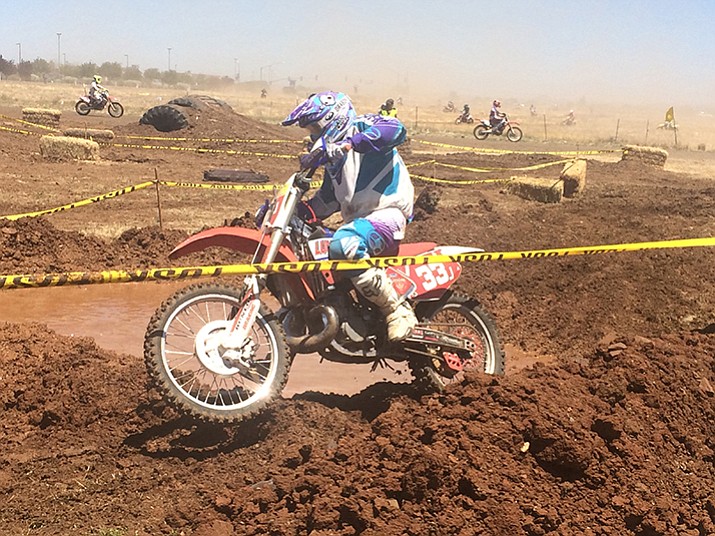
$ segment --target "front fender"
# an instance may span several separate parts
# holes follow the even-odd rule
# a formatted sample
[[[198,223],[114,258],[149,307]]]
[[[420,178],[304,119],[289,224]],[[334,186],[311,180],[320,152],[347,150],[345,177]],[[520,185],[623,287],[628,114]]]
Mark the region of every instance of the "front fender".
[[[173,259],[214,247],[221,247],[252,255],[258,250],[259,245],[263,245],[263,252],[269,244],[269,236],[262,236],[261,231],[239,227],[219,227],[206,230],[193,235],[175,247],[169,254],[169,258]],[[294,274],[280,274],[279,278],[270,283],[276,275],[269,276],[269,288],[283,303],[284,299],[302,301],[306,299],[313,300],[313,294],[309,284],[302,275]],[[290,248],[285,244],[280,247],[275,262],[295,262],[299,260]],[[279,284],[282,280],[284,285]]]
[[[205,250],[211,247],[221,247],[249,254],[253,254],[262,243],[264,248],[268,246],[268,236],[264,236],[261,243],[262,233],[258,230],[239,227],[230,227],[226,226],[205,230],[191,236],[175,247],[169,254],[169,258],[173,259],[197,252]],[[298,260],[292,250],[287,245],[282,245],[279,249],[277,262],[294,262]]]

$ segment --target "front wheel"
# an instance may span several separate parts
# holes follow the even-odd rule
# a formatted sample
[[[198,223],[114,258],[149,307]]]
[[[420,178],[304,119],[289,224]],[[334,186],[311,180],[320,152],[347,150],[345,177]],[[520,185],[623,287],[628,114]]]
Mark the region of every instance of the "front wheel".
[[[163,302],[150,321],[144,338],[144,358],[151,383],[157,387],[167,402],[182,413],[210,422],[225,423],[236,422],[256,414],[280,394],[287,380],[291,359],[282,326],[275,316],[265,305],[261,305],[257,318],[242,346],[237,348],[223,346],[235,318],[242,306],[242,290],[228,285],[201,283],[179,290]]]
[[[114,118],[118,118],[122,116],[124,112],[123,106],[118,102],[110,102],[108,106],[108,112],[110,116]]]
[[[484,125],[480,124],[475,127],[473,133],[476,139],[482,141],[486,139],[489,135],[490,129]]]
[[[471,359],[464,363],[464,370],[448,377],[441,374],[428,359],[409,359],[409,365],[418,385],[427,391],[442,391],[450,384],[462,381],[465,371],[477,371],[492,375],[500,375],[504,373],[505,363],[504,353],[500,344],[495,320],[476,300],[458,293],[448,293],[436,302],[423,302],[417,305],[416,313],[420,321],[434,329],[472,340],[476,346]]]
[[[522,130],[518,127],[510,126],[507,130],[506,134],[509,141],[513,142],[517,142],[521,140],[523,136]]]
[[[89,114],[91,110],[90,106],[85,101],[81,100],[76,103],[75,108],[76,112],[81,116],[85,116]]]

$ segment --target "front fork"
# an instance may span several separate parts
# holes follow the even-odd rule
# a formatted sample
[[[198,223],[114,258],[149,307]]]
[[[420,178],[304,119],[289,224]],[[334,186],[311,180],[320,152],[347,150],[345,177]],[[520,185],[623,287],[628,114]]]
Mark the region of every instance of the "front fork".
[[[243,347],[249,336],[250,330],[257,318],[261,306],[260,295],[261,290],[265,285],[265,275],[249,275],[244,280],[244,296],[240,306],[240,311],[234,318],[229,330],[225,331],[222,337],[220,344],[223,348],[237,350]]]
[[[241,309],[234,319],[229,330],[223,335],[222,346],[228,349],[238,349],[243,347],[249,335],[250,330],[257,318],[260,308],[260,293],[266,285],[267,274],[254,274],[247,276],[244,280],[244,297],[241,304]],[[272,223],[271,240],[270,244],[262,259],[262,263],[271,263],[275,261],[280,247],[288,233],[288,228],[290,217],[295,211],[301,196],[301,190],[292,186],[284,201],[285,205]],[[257,263],[260,245],[252,261]],[[264,233],[268,226],[263,225]]]

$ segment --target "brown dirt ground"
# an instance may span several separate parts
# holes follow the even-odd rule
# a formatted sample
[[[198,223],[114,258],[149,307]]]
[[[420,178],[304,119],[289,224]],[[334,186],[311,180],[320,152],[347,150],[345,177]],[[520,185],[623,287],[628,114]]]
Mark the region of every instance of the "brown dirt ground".
[[[147,388],[143,364],[133,357],[104,351],[90,338],[60,336],[37,324],[0,324],[0,445],[0,534],[310,535],[314,536],[381,535],[698,535],[715,534],[715,338],[715,265],[710,248],[647,251],[567,258],[494,262],[466,266],[458,288],[480,299],[495,316],[505,344],[538,363],[498,378],[476,375],[444,394],[417,398],[408,386],[380,382],[351,397],[311,392],[277,403],[255,420],[232,427],[202,425],[177,417]],[[476,186],[429,186],[441,198],[435,214],[420,213],[408,231],[408,239],[482,247],[490,252],[714,236],[713,181],[645,166],[588,159],[587,188],[581,196],[557,205],[538,204],[506,194],[501,183]],[[265,195],[171,189],[163,192],[163,231],[157,225],[153,192],[137,193],[45,218],[0,222],[0,274],[168,266],[167,252],[189,232],[252,212]],[[198,182],[207,167],[249,168],[282,182],[295,162],[270,156],[104,147],[101,162],[46,162],[39,156],[37,137],[0,131],[1,214],[14,214],[59,205],[155,177]],[[199,119],[180,136],[299,139],[298,133],[237,116]],[[541,155],[482,156],[463,152],[439,155],[439,161],[473,167],[518,167],[558,158]],[[117,134],[157,135],[152,129],[94,116],[63,118],[67,126],[114,127]],[[296,143],[215,143],[202,147],[270,154],[296,154]],[[403,151],[408,165],[433,158],[415,140]],[[115,221],[121,236],[104,239],[88,230]],[[196,256],[183,264],[229,262],[227,253]],[[438,168],[440,178],[474,178],[471,174]],[[538,176],[556,176],[561,167],[539,170]],[[20,109],[4,109],[0,113],[19,118]],[[0,125],[28,128],[1,118]],[[489,177],[508,177],[511,172],[495,172]],[[415,180],[418,193],[427,186]]]

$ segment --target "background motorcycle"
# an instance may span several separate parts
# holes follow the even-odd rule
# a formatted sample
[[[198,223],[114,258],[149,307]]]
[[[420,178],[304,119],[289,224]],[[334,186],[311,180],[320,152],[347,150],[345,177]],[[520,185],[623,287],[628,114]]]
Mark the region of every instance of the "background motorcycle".
[[[475,128],[473,132],[476,139],[481,141],[486,139],[490,135],[500,135],[505,134],[508,140],[513,142],[517,142],[521,140],[523,136],[523,133],[517,122],[509,120],[508,116],[504,116],[506,121],[500,133],[494,132],[489,121],[487,120],[482,120]]]
[[[87,95],[81,96],[75,105],[75,109],[78,114],[84,116],[88,115],[91,110],[102,110],[106,107],[108,112],[111,117],[118,118],[122,116],[124,112],[122,104],[115,98],[110,96],[108,92],[103,92],[102,97],[99,101],[95,101]]]
[[[200,283],[183,288],[163,302],[150,321],[145,335],[144,354],[150,380],[177,410],[202,420],[233,423],[256,413],[281,394],[295,353],[319,353],[322,358],[333,362],[380,365],[387,360],[406,361],[420,390],[441,390],[449,383],[462,380],[467,369],[498,375],[504,372],[504,358],[493,317],[475,299],[451,289],[463,269],[458,262],[389,267],[387,271],[397,292],[411,303],[420,322],[404,342],[388,343],[384,316],[368,301],[354,291],[351,282],[337,273],[311,269],[300,273],[272,273],[246,276],[242,284]],[[224,227],[205,230],[185,240],[169,256],[173,258],[218,246],[253,255],[250,263],[294,262],[327,259],[331,232],[319,223],[307,223],[295,215],[302,198],[309,188],[312,169],[293,174],[267,207],[260,230],[240,227]],[[402,243],[399,252],[401,257],[476,252],[483,250],[426,243]]]
[[[470,124],[474,123],[474,119],[471,113],[462,113],[455,119],[455,124],[459,124],[464,123]]]

